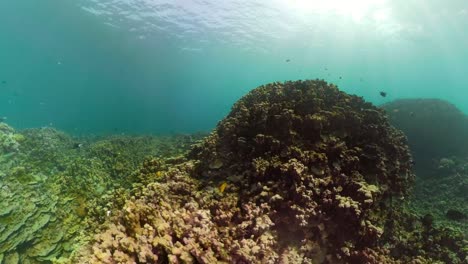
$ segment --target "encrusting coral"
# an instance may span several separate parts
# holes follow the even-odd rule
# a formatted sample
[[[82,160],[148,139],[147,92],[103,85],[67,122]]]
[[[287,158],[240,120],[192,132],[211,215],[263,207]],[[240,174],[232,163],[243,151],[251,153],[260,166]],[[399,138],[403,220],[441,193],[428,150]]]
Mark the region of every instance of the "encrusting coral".
[[[193,148],[186,161],[175,162],[169,166],[157,161],[145,163],[138,173],[150,183],[135,192],[109,221],[107,229],[96,235],[94,245],[85,248],[74,256],[73,261],[81,263],[435,263],[440,260],[438,254],[429,254],[431,249],[394,242],[403,234],[424,237],[424,229],[418,220],[402,212],[402,207],[414,178],[411,169],[411,159],[404,135],[389,125],[383,112],[360,98],[348,95],[322,80],[267,84],[255,89],[236,103],[231,112],[204,141]],[[458,251],[461,255],[451,254],[454,263],[463,263],[463,242],[453,246],[439,245],[439,249]],[[407,228],[401,225],[412,219],[418,223]],[[411,251],[407,255],[398,254],[404,249]]]

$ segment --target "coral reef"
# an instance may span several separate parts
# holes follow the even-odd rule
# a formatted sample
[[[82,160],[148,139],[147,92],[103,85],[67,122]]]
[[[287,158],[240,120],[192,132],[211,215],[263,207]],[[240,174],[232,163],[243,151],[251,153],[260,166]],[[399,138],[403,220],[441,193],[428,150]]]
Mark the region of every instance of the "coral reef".
[[[422,217],[430,218],[435,226],[448,227],[458,230],[462,233],[468,234],[468,224],[465,217],[468,213],[468,117],[462,113],[454,106],[447,102],[436,99],[406,99],[396,101],[383,105],[389,116],[389,121],[404,132],[408,137],[410,147],[416,162],[416,180],[413,194],[410,198],[409,208]]]
[[[62,251],[67,250],[65,242],[77,231],[67,228],[62,228],[62,223],[72,218],[74,214],[66,207],[70,205],[69,201],[60,200],[57,192],[36,184],[29,185],[25,185],[19,182],[13,182],[9,181],[8,183],[2,182],[1,187],[2,191],[0,195],[0,256],[5,258],[4,263],[40,263],[58,256]]]
[[[357,97],[348,95],[322,80],[268,84],[255,89],[236,103],[231,112],[203,142],[195,147],[188,156],[189,160],[172,160],[170,164],[159,160],[147,161],[136,174],[152,183],[135,191],[112,217],[103,231],[96,236],[93,244],[76,253],[72,261],[82,263],[436,263],[448,260],[452,263],[462,263],[466,259],[467,246],[463,238],[432,226],[430,222],[405,212],[403,205],[414,177],[411,171],[411,159],[404,135],[389,125],[382,111]]]
[[[404,135],[389,124],[384,111],[358,97],[339,91],[337,87],[320,80],[268,84],[255,89],[237,102],[228,116],[202,141],[197,140],[202,136],[74,138],[50,128],[32,129],[17,133],[6,125],[0,131],[0,139],[6,138],[0,161],[0,263],[288,263],[467,263],[468,245],[461,230],[437,226],[438,217],[450,217],[449,221],[463,224],[465,211],[457,208],[434,215],[428,213],[421,217],[421,201],[425,196],[410,200],[414,175],[411,170],[412,160]],[[466,177],[466,162],[457,157],[440,156],[436,167],[439,172],[449,174],[445,180]]]
[[[178,156],[188,150],[188,143],[197,139],[187,136],[155,137],[118,137],[93,139],[85,138],[73,138],[66,134],[51,128],[29,129],[18,133],[4,123],[0,123],[1,128],[0,137],[0,263],[10,264],[21,263],[40,263],[63,262],[80,244],[90,229],[99,225],[100,221],[94,222],[96,213],[106,216],[106,210],[97,206],[114,202],[109,200],[112,196],[107,193],[116,193],[124,196],[128,191],[122,193],[120,186],[131,186],[140,182],[138,175],[133,173],[147,157],[166,156]],[[76,142],[83,142],[78,149]],[[124,161],[124,166],[118,163]]]
[[[430,214],[433,216],[435,225],[442,226],[450,226],[454,228],[460,229],[463,234],[468,234],[468,222],[466,216],[468,212],[468,157],[451,157],[440,159],[436,166],[431,173],[439,177],[425,177],[417,178],[413,194],[410,205],[411,209],[421,215]]]
[[[20,144],[19,144],[23,139],[23,137],[19,134],[15,133],[15,130],[3,122],[0,122],[0,156],[2,156],[10,153],[17,152]]]
[[[419,177],[437,176],[432,174],[437,164],[440,159],[452,156],[468,156],[468,117],[459,110],[453,105],[445,101],[438,99],[401,99],[382,105],[387,112],[390,121],[394,126],[403,131],[408,138],[410,148],[416,163],[415,168]]]
[[[242,176],[241,200],[253,201],[257,204],[268,202],[270,208],[269,216],[273,221],[280,241],[290,234],[295,235],[280,243],[299,244],[303,241],[318,241],[324,253],[336,261],[348,258],[355,252],[374,245],[385,229],[385,219],[390,218],[394,202],[406,195],[413,179],[411,160],[404,136],[389,125],[381,111],[358,97],[348,95],[322,81],[306,81],[269,84],[254,90],[235,104],[232,111],[218,126],[216,130],[200,149],[193,152],[194,156],[201,161],[198,167],[200,176],[218,179],[227,174]],[[210,163],[220,159],[226,169],[210,169]]]

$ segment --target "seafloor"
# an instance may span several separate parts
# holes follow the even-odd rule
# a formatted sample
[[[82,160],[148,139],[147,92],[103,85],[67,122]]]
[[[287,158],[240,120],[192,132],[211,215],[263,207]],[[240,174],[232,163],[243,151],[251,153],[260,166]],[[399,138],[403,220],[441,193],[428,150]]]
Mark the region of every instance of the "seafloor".
[[[5,123],[0,124],[0,263],[10,264],[21,263],[468,263],[468,246],[466,238],[468,231],[468,118],[453,106],[443,101],[422,99],[400,100],[378,107],[340,91],[335,86],[320,80],[268,84],[253,90],[234,105],[230,114],[220,122],[211,134],[160,136],[120,136],[76,138],[51,128],[31,129],[16,131]]]

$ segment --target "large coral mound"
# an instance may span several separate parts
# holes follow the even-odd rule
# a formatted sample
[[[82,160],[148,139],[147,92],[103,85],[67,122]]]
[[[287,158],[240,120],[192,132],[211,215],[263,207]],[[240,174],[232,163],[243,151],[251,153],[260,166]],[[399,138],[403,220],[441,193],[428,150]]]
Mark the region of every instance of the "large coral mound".
[[[411,168],[411,160],[404,135],[389,125],[382,111],[356,96],[351,96],[339,91],[337,87],[318,80],[314,81],[275,83],[257,88],[236,103],[231,112],[218,126],[215,132],[200,150],[195,150],[195,156],[202,161],[200,170],[210,172],[218,166],[242,173],[248,172],[252,174],[248,176],[254,181],[281,181],[285,179],[295,180],[298,176],[289,177],[278,167],[294,160],[294,167],[301,167],[301,174],[309,174],[315,178],[323,178],[327,176],[341,177],[363,181],[369,184],[378,184],[381,189],[380,193],[387,196],[404,194],[412,177]]]
[[[218,126],[216,130],[200,149],[194,151],[195,157],[200,160],[199,176],[222,179],[229,175],[241,175],[240,198],[243,203],[254,202],[258,205],[267,204],[269,208],[268,213],[274,224],[279,243],[305,245],[310,241],[320,241],[320,251],[329,253],[329,257],[351,257],[363,254],[360,250],[373,245],[384,232],[386,219],[391,213],[390,201],[393,197],[405,195],[412,181],[411,160],[404,135],[389,125],[382,111],[358,97],[348,95],[323,81],[301,81],[265,85],[255,89],[235,104],[230,114]],[[304,252],[305,257],[314,258],[312,251]]]
[[[442,158],[453,156],[468,156],[468,117],[453,105],[445,101],[438,99],[401,99],[386,104],[382,106],[388,113],[390,122],[396,127],[404,132],[408,138],[410,148],[416,162],[415,168],[418,170],[418,177],[426,176],[438,166],[438,161]]]
[[[95,244],[78,254],[75,261],[82,263],[399,263],[432,263],[440,259],[438,250],[445,249],[446,245],[435,247],[434,254],[425,254],[421,246],[411,247],[410,243],[395,243],[400,239],[423,238],[417,227],[422,225],[417,220],[407,226],[406,217],[401,211],[401,205],[414,177],[411,171],[411,159],[404,135],[389,125],[383,112],[360,98],[346,94],[324,81],[317,80],[267,84],[255,89],[236,103],[231,112],[204,141],[193,149],[186,162],[168,167],[157,160],[145,163],[139,172],[145,180],[152,178],[154,182],[136,192],[115,217],[105,232],[96,236]],[[462,245],[454,243],[452,247],[456,252]],[[409,238],[403,236],[410,232],[415,233]]]

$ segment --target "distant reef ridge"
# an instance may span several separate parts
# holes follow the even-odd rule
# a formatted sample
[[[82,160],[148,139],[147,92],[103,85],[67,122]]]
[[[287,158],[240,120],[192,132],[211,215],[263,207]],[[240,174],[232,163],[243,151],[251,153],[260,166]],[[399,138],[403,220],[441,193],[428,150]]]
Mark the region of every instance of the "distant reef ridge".
[[[441,159],[453,156],[468,156],[468,117],[452,104],[446,101],[439,99],[400,99],[381,105],[387,112],[391,124],[403,131],[408,138],[410,148],[416,163],[415,167],[420,177],[435,176],[431,174],[438,165]]]

